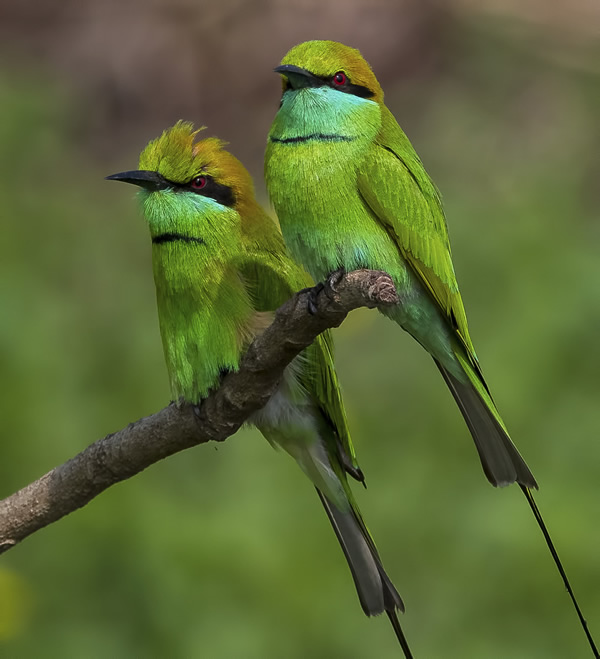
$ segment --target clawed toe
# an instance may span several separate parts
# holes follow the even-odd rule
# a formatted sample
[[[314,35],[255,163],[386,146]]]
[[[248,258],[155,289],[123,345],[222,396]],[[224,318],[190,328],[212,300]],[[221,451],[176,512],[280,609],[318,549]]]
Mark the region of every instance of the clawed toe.
[[[318,312],[317,304],[317,300],[318,296],[322,290],[324,290],[325,286],[322,282],[318,282],[314,287],[307,287],[302,289],[297,293],[307,293],[307,306],[308,310],[311,315],[316,315]]]
[[[335,297],[337,293],[337,286],[340,282],[346,272],[343,268],[340,268],[330,273],[324,285],[324,289],[326,294],[331,301],[334,301]]]
[[[329,274],[325,282],[319,282],[313,287],[308,287],[300,290],[299,293],[307,293],[307,307],[310,314],[315,316],[318,312],[318,297],[322,290],[326,294],[330,301],[335,301],[337,293],[336,285],[338,285],[345,273],[345,269],[338,269]]]
[[[325,289],[325,286],[321,281],[312,288],[308,290],[308,310],[311,315],[316,315],[318,311],[317,306],[317,298],[321,291]]]

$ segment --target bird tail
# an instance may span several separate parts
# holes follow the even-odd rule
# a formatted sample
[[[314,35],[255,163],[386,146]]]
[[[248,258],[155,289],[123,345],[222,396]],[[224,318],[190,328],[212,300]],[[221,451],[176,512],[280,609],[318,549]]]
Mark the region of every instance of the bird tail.
[[[458,378],[441,364],[436,362],[458,405],[473,436],[487,478],[495,487],[517,482],[526,498],[569,595],[589,644],[595,657],[600,659],[598,651],[547,528],[530,489],[538,487],[534,477],[523,459],[510,439],[478,368],[474,367],[459,351],[455,351],[456,357],[468,379],[467,383]]]
[[[538,508],[532,493],[527,487],[520,485],[522,491],[527,500],[545,540],[564,585],[569,595],[581,625],[594,656],[599,659],[600,655],[598,650],[576,598],[568,578],[545,523]]]
[[[366,615],[371,616],[386,612],[406,658],[412,659],[412,655],[396,614],[397,610],[404,611],[404,605],[398,592],[385,571],[373,541],[357,509],[351,504],[347,510],[341,510],[324,494],[316,488],[349,565],[362,608]]]
[[[535,478],[524,460],[511,440],[497,410],[479,370],[472,365],[459,348],[455,353],[456,358],[467,378],[460,379],[436,359],[435,361],[445,380],[471,432],[486,476],[493,486],[503,486],[516,482],[527,488],[538,488]]]

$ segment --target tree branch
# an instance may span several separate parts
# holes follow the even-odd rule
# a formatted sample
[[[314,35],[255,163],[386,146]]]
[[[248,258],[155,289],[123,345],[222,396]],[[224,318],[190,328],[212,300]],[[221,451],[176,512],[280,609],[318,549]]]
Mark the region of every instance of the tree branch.
[[[0,502],[0,553],[6,551],[31,534],[83,506],[113,484],[131,477],[152,464],[177,452],[210,441],[222,441],[237,431],[250,415],[264,405],[275,390],[288,363],[326,329],[339,326],[351,310],[362,306],[371,307],[397,304],[398,298],[392,280],[385,272],[359,270],[342,275],[333,292],[318,287],[298,293],[278,309],[273,322],[251,345],[242,359],[239,370],[226,375],[218,389],[214,391],[197,407],[190,405],[177,406],[173,403],[161,410],[95,442],[73,458]],[[310,293],[316,293],[316,314],[307,312]]]

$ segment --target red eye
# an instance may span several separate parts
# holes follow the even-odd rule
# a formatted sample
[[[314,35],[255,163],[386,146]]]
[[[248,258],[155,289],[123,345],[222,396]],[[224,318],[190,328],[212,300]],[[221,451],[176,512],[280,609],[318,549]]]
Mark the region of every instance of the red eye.
[[[207,183],[207,178],[204,176],[198,176],[191,181],[191,187],[195,189],[201,189],[205,187]]]
[[[347,77],[345,73],[341,71],[339,71],[333,76],[332,80],[333,84],[337,86],[341,86],[345,85],[347,81]]]

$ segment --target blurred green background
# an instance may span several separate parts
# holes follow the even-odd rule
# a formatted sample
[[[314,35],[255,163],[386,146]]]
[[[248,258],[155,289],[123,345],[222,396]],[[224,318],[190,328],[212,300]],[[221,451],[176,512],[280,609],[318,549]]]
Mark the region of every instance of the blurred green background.
[[[251,169],[263,200],[262,159],[266,133],[279,101],[279,80],[270,72],[291,45],[310,38],[334,38],[360,48],[378,74],[389,105],[412,140],[444,195],[457,271],[479,356],[506,423],[542,486],[538,498],[593,632],[600,638],[600,460],[599,424],[600,228],[600,10],[593,2],[454,1],[448,2],[328,0],[296,2],[82,1],[7,3],[0,1],[0,496],[9,495],[98,438],[164,406],[170,400],[156,317],[148,238],[132,190],[103,181],[105,175],[134,167],[144,143],[181,117],[210,126]],[[47,657],[359,658],[400,656],[387,619],[364,619],[347,567],[313,489],[290,458],[272,450],[256,431],[246,429],[220,446],[207,445],[174,457],[113,488],[76,513],[29,538],[0,559],[0,656],[12,659]],[[374,312],[356,311],[336,333],[338,364],[357,450],[369,487],[356,493],[388,570],[408,605],[403,625],[416,657],[557,658],[590,656],[577,620],[524,499],[515,486],[498,492],[487,485],[466,428],[432,361],[412,339]]]

